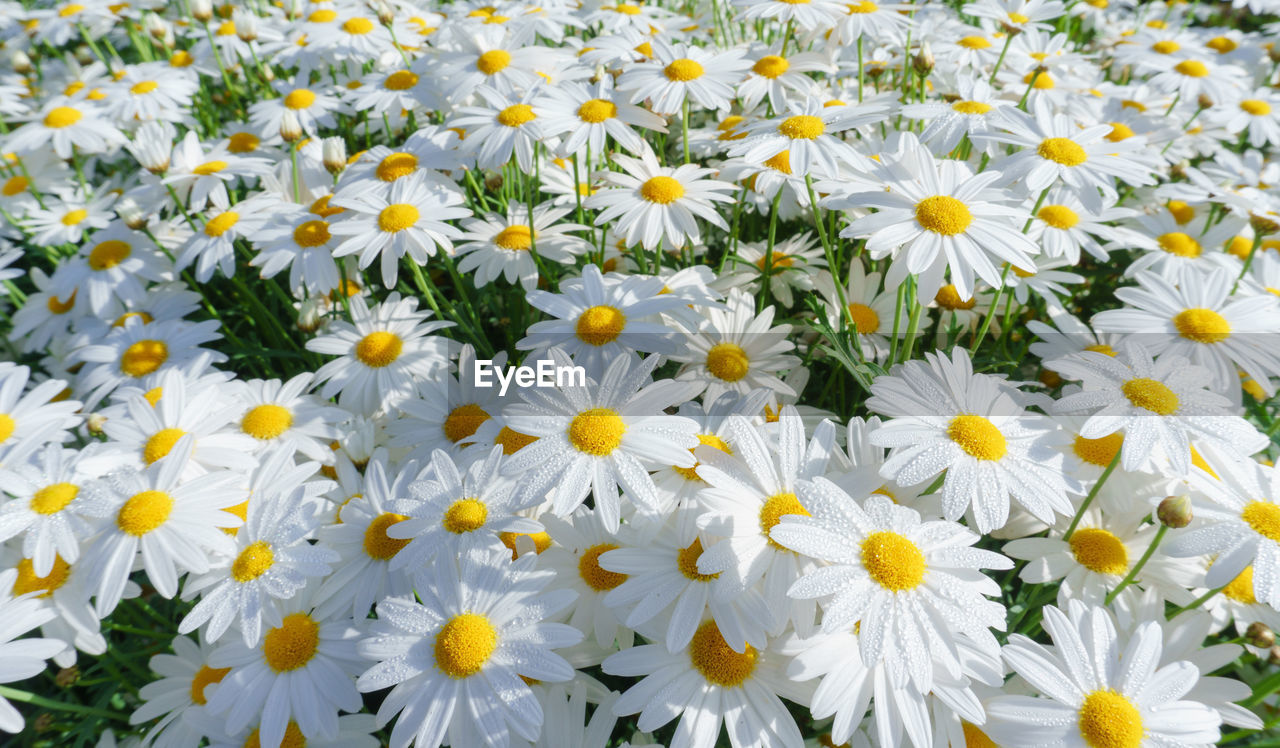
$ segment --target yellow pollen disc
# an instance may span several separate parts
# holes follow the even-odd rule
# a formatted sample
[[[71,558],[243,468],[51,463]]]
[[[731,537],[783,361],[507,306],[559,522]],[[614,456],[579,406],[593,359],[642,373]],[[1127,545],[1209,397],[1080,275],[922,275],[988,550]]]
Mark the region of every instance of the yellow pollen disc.
[[[990,48],[992,45],[990,41],[984,37],[980,36],[964,36],[957,43],[962,47],[973,50]]]
[[[907,538],[893,531],[877,531],[869,535],[861,544],[861,561],[874,581],[887,590],[898,592],[916,588],[922,583],[927,568],[924,555],[917,545]]]
[[[617,108],[613,101],[605,99],[592,99],[585,102],[578,108],[577,115],[582,122],[593,123],[599,123],[615,117],[617,113]]]
[[[871,334],[879,331],[880,321],[878,313],[868,305],[855,302],[848,304],[847,308],[850,320],[860,334]]]
[[[494,237],[494,243],[503,249],[511,251],[527,251],[531,249],[533,241],[534,233],[528,225],[513,225],[505,228]]]
[[[1179,398],[1168,386],[1157,380],[1146,378],[1136,378],[1124,383],[1121,390],[1128,400],[1135,406],[1160,415],[1171,415],[1179,409]]]
[[[794,115],[782,121],[777,128],[779,133],[791,139],[813,140],[825,133],[825,125],[822,119],[816,116],[808,115]]]
[[[136,312],[127,312],[119,317],[112,323],[112,327],[122,327],[131,319],[139,319],[144,324],[149,324],[155,319],[147,312],[141,310]]]
[[[122,373],[136,378],[144,376],[157,370],[164,364],[168,357],[168,349],[167,344],[159,340],[148,339],[135,342],[128,347],[121,356],[120,367]]]
[[[316,100],[316,94],[307,89],[299,89],[292,90],[285,98],[284,101],[286,107],[293,110],[301,110],[310,107]]]
[[[952,105],[952,109],[957,112],[968,115],[980,115],[988,113],[993,109],[992,105],[983,102],[967,100],[956,101]]]
[[[918,224],[926,230],[945,236],[953,236],[964,232],[972,223],[973,217],[967,205],[954,197],[943,195],[934,195],[921,200],[915,207],[915,217]]]
[[[400,70],[391,74],[384,80],[383,85],[385,89],[398,91],[410,89],[418,83],[419,77],[415,74],[406,70]]]
[[[307,740],[296,723],[290,720],[278,748],[306,748]],[[246,739],[241,748],[263,748],[260,739],[260,728],[254,728]]]
[[[1174,218],[1179,225],[1185,225],[1195,218],[1196,214],[1195,208],[1183,201],[1177,200],[1171,200],[1166,207],[1169,212]]]
[[[1040,209],[1036,217],[1055,229],[1064,230],[1074,227],[1079,221],[1079,216],[1070,207],[1063,205],[1047,205]]]
[[[374,25],[369,19],[362,17],[355,17],[344,22],[341,27],[345,32],[355,35],[362,35],[367,34],[373,30]]]
[[[1119,538],[1108,530],[1097,528],[1079,528],[1072,535],[1068,542],[1073,555],[1077,562],[1091,571],[1112,576],[1124,576],[1128,571],[1128,554],[1127,549]]]
[[[131,255],[131,245],[121,240],[106,240],[96,245],[90,253],[88,263],[92,270],[99,271],[114,268]]]
[[[307,614],[299,612],[285,616],[280,627],[271,629],[265,634],[263,644],[263,656],[268,666],[277,673],[289,672],[304,667],[314,656],[318,648],[319,640],[319,625]]]
[[[587,308],[579,317],[575,326],[575,333],[578,338],[589,345],[600,346],[613,342],[621,335],[626,323],[626,318],[622,311],[612,306],[604,305],[598,305]]]
[[[1258,500],[1251,502],[1244,507],[1241,514],[1242,519],[1256,532],[1274,542],[1280,542],[1280,505],[1271,502]]]
[[[1255,99],[1245,99],[1240,102],[1240,108],[1248,114],[1256,116],[1265,116],[1271,113],[1272,109],[1271,105],[1266,101]]]
[[[498,114],[496,118],[499,123],[508,127],[518,127],[536,119],[536,115],[530,105],[524,104],[516,104],[505,108]]]
[[[613,410],[606,408],[594,408],[581,412],[575,416],[568,429],[568,439],[577,450],[595,456],[607,456],[619,447],[627,427],[621,417]]]
[[[70,565],[59,556],[55,556],[53,567],[48,575],[42,577],[35,574],[32,559],[23,558],[18,562],[17,567],[18,576],[14,583],[12,592],[15,596],[39,591],[38,597],[43,598],[51,597],[53,592],[62,587],[66,582],[70,572]]]
[[[962,721],[962,732],[964,739],[964,744],[963,748],[999,748],[999,746],[993,741],[978,727],[966,721]]]
[[[1184,60],[1176,65],[1174,69],[1179,73],[1187,77],[1200,78],[1208,76],[1209,72],[1206,66],[1201,62],[1194,60]]]
[[[214,237],[218,237],[224,234],[238,223],[239,215],[236,211],[226,211],[209,220],[204,228],[204,232],[207,236]]]
[[[228,20],[221,23],[215,32],[217,36],[224,37],[228,37],[236,35],[237,31],[236,27],[233,21]]]
[[[735,652],[726,642],[714,621],[707,621],[699,626],[689,645],[689,655],[692,666],[710,683],[722,687],[731,688],[739,686],[752,675],[759,659],[758,651],[749,644],[745,645],[743,653]]]
[[[1253,582],[1253,566],[1249,565],[1221,590],[1227,598],[1246,605],[1257,605]]]
[[[149,465],[167,456],[177,442],[186,432],[176,428],[167,428],[159,431],[149,437],[144,446],[142,454],[145,463]]]
[[[81,12],[85,9],[85,6],[77,3],[72,3],[66,5],[59,9],[58,16],[62,18],[66,18]]]
[[[437,667],[451,678],[466,678],[480,671],[497,647],[498,641],[497,631],[489,620],[483,615],[472,613],[464,613],[450,619],[437,634],[434,646],[434,656]]]
[[[700,78],[704,73],[704,69],[702,65],[691,59],[685,58],[681,58],[673,61],[664,68],[664,74],[670,81],[684,82]]]
[[[61,219],[61,223],[66,226],[74,226],[79,224],[85,220],[88,216],[88,211],[84,209],[75,209],[66,213]]]
[[[792,170],[790,164],[790,154],[789,150],[785,150],[764,161],[763,165],[786,175],[792,175]],[[775,257],[774,262],[774,267],[785,266],[790,266],[792,263],[791,258],[784,256],[780,258]],[[756,263],[763,270],[764,259],[763,257]]]
[[[1127,698],[1113,690],[1091,692],[1080,708],[1078,726],[1081,736],[1090,748],[1137,748],[1143,743],[1144,729],[1140,712]]]
[[[1056,87],[1056,83],[1049,73],[1043,72],[1038,74],[1033,71],[1024,76],[1022,82],[1030,85],[1037,90],[1050,90]]]
[[[154,408],[162,396],[163,394],[163,387],[156,387],[149,390],[143,395],[145,400]]]
[[[384,561],[391,559],[410,542],[410,539],[402,539],[392,538],[387,535],[387,528],[408,518],[404,515],[393,513],[382,513],[373,519],[365,530],[363,541],[363,549],[369,557],[377,560]]]
[[[1037,153],[1044,159],[1069,167],[1077,166],[1087,161],[1087,154],[1081,146],[1068,138],[1055,137],[1045,139],[1037,148]]]
[[[328,222],[320,220],[309,220],[296,227],[293,232],[293,240],[298,246],[306,248],[315,248],[323,245],[331,239],[331,235]]]
[[[749,373],[750,365],[750,360],[744,349],[736,343],[726,342],[717,344],[710,349],[707,355],[706,363],[709,373],[725,382],[737,382]]]
[[[511,550],[513,559],[516,559],[517,546],[519,538],[524,537],[530,539],[534,545],[535,553],[539,554],[550,548],[553,542],[549,534],[544,531],[528,534],[523,533],[503,532],[499,534],[500,540],[507,548]]]
[[[75,124],[81,120],[83,115],[79,110],[69,107],[56,107],[49,112],[44,118],[43,122],[46,127],[54,129],[61,129]]]
[[[189,66],[194,63],[194,58],[190,53],[185,50],[177,50],[169,59],[169,64],[173,67],[183,68]]]
[[[1025,24],[1030,20],[1029,17],[1021,13],[1015,12],[1008,13],[1008,20],[1014,24]]]
[[[847,13],[851,15],[858,14],[867,14],[874,13],[879,9],[878,5],[870,0],[860,0],[860,2],[851,3],[846,5]]]
[[[418,165],[418,158],[412,153],[396,152],[386,156],[379,164],[375,171],[378,179],[384,182],[393,182],[414,172]]]
[[[274,554],[269,543],[265,541],[256,541],[245,548],[236,558],[231,567],[231,577],[242,584],[258,578],[267,572],[274,563]]]
[[[772,267],[776,269],[783,268],[793,267],[795,263],[794,257],[775,251],[772,261]],[[762,272],[765,270],[766,258],[762,256],[754,263]],[[785,153],[780,156],[786,156]]]
[[[968,299],[961,300],[954,284],[945,284],[938,292],[935,296],[935,301],[940,307],[951,310],[967,310],[976,307],[976,297],[971,297]]]
[[[733,453],[729,445],[717,436],[713,434],[700,434],[697,435],[700,445],[704,445],[713,447],[727,454],[733,455]],[[693,481],[701,481],[701,478],[696,474],[697,462],[692,468],[685,468],[674,466],[672,469],[686,479]],[[689,451],[694,452],[695,447]]]
[[[7,197],[12,197],[26,191],[30,184],[30,180],[26,177],[22,175],[17,175],[7,179],[0,188],[0,195]]]
[[[1181,49],[1181,45],[1175,41],[1169,40],[1161,40],[1151,45],[1151,50],[1159,54],[1166,55],[1175,53]]]
[[[510,63],[512,58],[510,54],[504,50],[496,49],[498,50],[491,50],[482,54],[477,58],[476,65],[477,70],[487,75],[492,75],[505,69]]]
[[[372,368],[382,368],[389,365],[399,358],[404,343],[400,337],[391,332],[383,331],[375,331],[367,335],[358,342],[355,348],[355,356],[359,361]]]
[[[771,79],[775,79],[788,71],[789,67],[789,62],[783,57],[775,55],[766,55],[756,62],[752,68],[753,72],[763,77]]]
[[[1182,257],[1194,258],[1200,256],[1203,250],[1201,244],[1194,238],[1184,232],[1170,232],[1161,235],[1157,238],[1157,242],[1161,249],[1170,254]]]
[[[74,307],[76,292],[74,289],[72,293],[65,302],[59,300],[56,296],[50,295],[46,303],[48,310],[52,313],[58,315],[64,314],[70,311]]]
[[[152,92],[159,86],[158,82],[150,80],[142,81],[134,85],[130,89],[131,93],[139,95],[143,95]]]
[[[659,175],[646,180],[640,187],[640,195],[646,201],[662,205],[670,204],[681,198],[685,193],[684,188],[680,182],[672,177]]]
[[[624,15],[633,16],[638,15],[643,11],[639,7],[627,4],[622,4],[615,7],[605,9]]]
[[[947,436],[961,447],[967,454],[978,459],[992,461],[1001,459],[1007,453],[1007,443],[1005,437],[995,425],[985,417],[976,415],[958,415],[951,420],[947,428]]]
[[[268,403],[256,406],[247,412],[241,421],[241,431],[259,440],[269,440],[277,438],[288,430],[292,426],[293,416],[288,409],[280,405]]]
[[[396,233],[411,227],[418,221],[421,216],[420,211],[414,205],[406,203],[390,204],[379,212],[378,225],[381,231],[389,233]]]
[[[1109,435],[1094,439],[1090,439],[1077,435],[1074,439],[1072,449],[1075,455],[1085,462],[1100,467],[1108,467],[1123,445],[1123,433],[1118,431]]]
[[[221,682],[225,676],[229,673],[231,668],[213,668],[203,664],[193,677],[190,688],[190,698],[193,703],[199,705],[205,705],[207,702],[204,691],[207,686]]]
[[[337,19],[337,11],[330,9],[322,9],[313,12],[308,16],[307,21],[311,23],[328,23]]]
[[[607,543],[593,545],[585,550],[579,558],[578,569],[581,579],[594,591],[603,592],[616,588],[628,579],[628,575],[606,570],[599,565],[599,557],[604,553],[616,549],[618,545]]]
[[[1130,127],[1123,123],[1117,122],[1111,122],[1112,131],[1105,137],[1109,142],[1120,142],[1134,136],[1134,132]]]
[[[465,404],[452,410],[443,424],[443,430],[446,437],[453,443],[458,443],[474,434],[482,424],[492,416],[476,404]]]
[[[219,160],[213,160],[201,164],[193,169],[192,173],[197,175],[206,176],[220,172],[227,168],[227,162]]]
[[[1173,319],[1176,328],[1182,337],[1200,343],[1210,344],[1222,342],[1231,336],[1231,327],[1229,323],[1221,314],[1206,308],[1188,308],[1177,314]]]
[[[691,545],[677,552],[677,565],[683,575],[688,579],[701,582],[707,582],[717,579],[720,575],[719,573],[703,574],[698,571],[697,562],[704,551],[700,538],[695,538]]]
[[[8,414],[0,413],[0,444],[8,440],[16,429],[16,422],[14,418]]]
[[[49,485],[36,491],[30,501],[30,510],[42,515],[50,515],[55,514],[65,508],[78,494],[78,486],[63,482]],[[0,436],[4,429],[0,428]],[[0,439],[1,443],[5,439]]]
[[[246,132],[233,133],[229,138],[228,150],[233,153],[247,153],[255,151],[260,143],[260,139],[256,135]]]
[[[499,433],[494,439],[495,444],[503,448],[504,455],[509,456],[517,452],[524,447],[536,441],[538,437],[531,436],[517,432],[504,425]]]
[[[148,533],[161,526],[168,518],[175,502],[170,495],[162,491],[148,490],[133,495],[119,509],[116,520],[117,527],[124,533],[139,537]]]
[[[771,531],[780,522],[782,517],[788,515],[811,516],[794,493],[784,492],[769,497],[763,504],[759,512],[759,520],[761,533],[765,536],[770,546],[778,550],[789,550],[774,541],[771,537]]]
[[[443,528],[451,533],[460,535],[466,533],[472,532],[484,526],[488,513],[487,506],[480,500],[473,498],[455,500],[444,513],[441,523]]]

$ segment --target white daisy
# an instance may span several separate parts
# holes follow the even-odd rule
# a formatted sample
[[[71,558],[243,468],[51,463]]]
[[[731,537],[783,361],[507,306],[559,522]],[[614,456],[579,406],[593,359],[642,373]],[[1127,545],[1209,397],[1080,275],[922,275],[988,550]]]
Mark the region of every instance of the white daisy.
[[[55,656],[67,646],[62,641],[31,637],[15,641],[18,637],[52,619],[56,614],[53,609],[45,606],[32,595],[14,595],[12,591],[18,575],[17,569],[0,570],[0,608],[5,624],[0,633],[0,683],[19,681],[34,677],[45,670],[45,660]],[[15,733],[23,732],[24,718],[4,696],[0,694],[0,731]]]

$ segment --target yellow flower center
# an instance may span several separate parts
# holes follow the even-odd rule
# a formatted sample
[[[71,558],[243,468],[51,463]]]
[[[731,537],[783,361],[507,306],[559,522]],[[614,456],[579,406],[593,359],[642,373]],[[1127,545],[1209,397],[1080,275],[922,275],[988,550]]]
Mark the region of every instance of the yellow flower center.
[[[492,655],[498,644],[497,630],[484,614],[464,613],[450,619],[437,634],[434,645],[434,656],[437,667],[445,674],[456,679],[465,678],[479,672]]]
[[[356,17],[350,19],[343,23],[341,28],[347,33],[355,35],[362,35],[370,33],[374,27],[373,22],[366,18],[362,17]]]
[[[263,654],[266,664],[277,673],[289,672],[304,667],[316,654],[319,643],[319,625],[307,613],[297,612],[285,616],[280,627],[271,629],[264,635]]]
[[[1253,582],[1253,566],[1249,565],[1245,569],[1223,588],[1223,593],[1227,598],[1246,605],[1257,605]]]
[[[1206,46],[1222,55],[1233,51],[1238,48],[1238,44],[1233,40],[1224,36],[1217,36],[1206,42]]]
[[[907,538],[893,531],[877,531],[870,534],[861,544],[861,561],[874,581],[887,590],[898,592],[917,588],[922,582],[927,568],[924,555],[917,545]]]
[[[1021,13],[1015,12],[1008,13],[1008,20],[1014,24],[1025,24],[1030,20],[1029,17]]]
[[[151,80],[145,80],[137,83],[130,88],[131,93],[138,95],[142,95],[147,94],[155,90],[159,86],[158,82]]]
[[[47,113],[43,121],[44,125],[49,128],[58,129],[68,127],[75,124],[81,120],[83,115],[80,111],[74,108],[62,106],[54,108]]]
[[[616,412],[607,408],[593,408],[579,413],[573,419],[568,430],[568,440],[579,451],[599,457],[609,455],[620,446],[623,436],[627,429],[626,424]]]
[[[704,73],[704,69],[702,65],[691,59],[685,58],[681,58],[673,61],[664,68],[664,74],[670,81],[684,82],[700,78]]]
[[[204,228],[204,233],[210,237],[218,237],[224,234],[238,223],[239,215],[236,211],[226,211],[209,220]]]
[[[131,255],[131,245],[121,240],[107,240],[97,244],[89,254],[88,263],[92,270],[99,271],[114,268]]]
[[[308,16],[307,21],[311,23],[328,23],[337,19],[337,13],[335,10],[326,8],[315,11]]]
[[[704,551],[700,538],[696,538],[689,546],[677,552],[677,565],[682,574],[688,579],[701,582],[707,582],[717,579],[720,575],[719,573],[703,574],[698,571],[697,562]]]
[[[825,133],[825,124],[821,118],[811,115],[794,115],[782,121],[778,126],[778,132],[791,139],[813,140]]]
[[[1183,232],[1170,232],[1161,235],[1157,238],[1157,242],[1161,249],[1170,254],[1182,257],[1194,258],[1200,256],[1202,252],[1202,247],[1196,239]]]
[[[74,3],[70,3],[59,9],[58,16],[62,18],[66,18],[81,12],[86,8],[82,4]]]
[[[59,556],[55,556],[53,566],[48,575],[42,577],[35,574],[32,559],[22,558],[16,566],[18,575],[14,583],[12,592],[15,596],[34,592],[38,592],[38,597],[43,598],[51,597],[53,592],[59,589],[65,584],[70,573],[70,565]]]
[[[1034,89],[1041,90],[1050,90],[1056,87],[1056,83],[1049,73],[1045,72],[1037,73],[1034,71],[1025,75],[1022,82],[1031,85]]]
[[[238,554],[231,567],[232,578],[241,583],[246,583],[260,577],[270,569],[274,562],[274,554],[269,543],[260,540],[249,545]]]
[[[647,201],[658,204],[665,205],[672,203],[681,198],[685,193],[684,188],[680,182],[672,177],[659,175],[646,180],[640,187],[640,196]]]
[[[212,160],[203,163],[195,167],[192,171],[193,174],[205,176],[220,172],[227,168],[227,162],[219,160]]]
[[[1007,453],[1007,442],[1001,431],[986,417],[975,415],[958,415],[949,422],[947,429],[947,436],[961,447],[965,453],[978,459],[992,461],[1001,459]]]
[[[626,323],[626,318],[622,311],[613,306],[605,305],[598,305],[587,308],[580,316],[576,323],[575,334],[581,341],[594,346],[602,346],[614,341],[621,335]]]
[[[1074,440],[1072,449],[1075,455],[1085,462],[1100,467],[1108,467],[1123,445],[1123,433],[1118,431],[1109,435],[1094,439],[1090,439],[1077,435]]]
[[[397,152],[384,157],[375,170],[377,178],[381,181],[390,183],[413,173],[419,162],[418,158],[412,153]]]
[[[613,101],[605,99],[592,99],[583,103],[578,109],[577,114],[580,120],[589,123],[599,123],[617,116],[617,108]]]
[[[1091,571],[1112,576],[1122,576],[1128,572],[1128,553],[1126,547],[1116,535],[1107,530],[1099,528],[1078,528],[1071,536],[1068,542],[1073,555],[1077,562]]]
[[[445,512],[441,521],[442,527],[451,533],[459,535],[475,531],[483,526],[487,519],[488,511],[486,504],[475,498],[465,498],[454,501]]]
[[[381,230],[388,233],[397,233],[414,225],[419,219],[421,215],[417,207],[407,203],[399,203],[389,205],[380,211],[378,218],[378,225]]]
[[[388,366],[399,358],[403,347],[403,340],[395,334],[387,331],[373,331],[360,340],[355,347],[355,355],[357,359],[367,366],[374,368],[382,368]]]
[[[331,239],[331,235],[328,223],[322,220],[309,220],[296,227],[293,233],[293,240],[298,246],[306,248],[315,248],[323,245]]]
[[[231,668],[213,668],[203,664],[193,677],[190,688],[190,698],[193,703],[199,705],[205,705],[207,702],[204,691],[207,686],[221,682],[225,676],[229,673]]]
[[[494,243],[503,249],[511,251],[527,251],[531,249],[534,236],[533,230],[527,225],[512,225],[501,230],[494,238]]]
[[[874,13],[879,9],[878,5],[870,0],[861,0],[858,2],[846,4],[846,9],[848,14],[867,14]]]
[[[502,71],[509,65],[512,59],[510,53],[504,50],[498,49],[485,52],[479,56],[476,62],[476,69],[488,76]]]
[[[1272,110],[1271,105],[1266,101],[1255,99],[1246,99],[1240,102],[1240,108],[1248,114],[1256,116],[1265,116],[1270,114]]]
[[[700,445],[710,446],[730,455],[733,453],[727,443],[714,434],[709,434],[701,433],[697,435]],[[701,478],[696,474],[697,462],[692,468],[686,468],[673,466],[673,470],[688,480],[693,481],[701,481]],[[695,447],[689,451],[694,452]]]
[[[51,313],[57,315],[65,314],[70,311],[74,306],[76,294],[75,289],[65,302],[60,300],[55,295],[50,295],[45,305]],[[1,437],[0,441],[4,441]]]
[[[49,485],[37,490],[33,495],[30,501],[30,510],[42,515],[53,515],[65,508],[78,494],[78,486],[64,482]],[[7,436],[2,432],[4,428],[0,427],[0,436]],[[0,438],[0,442],[4,442],[4,438]],[[5,417],[0,416],[0,421]]]
[[[860,334],[870,334],[875,333],[879,330],[880,320],[878,313],[869,306],[857,302],[847,304],[848,315],[852,323]]]
[[[771,79],[775,79],[788,71],[789,67],[789,62],[783,57],[775,55],[766,55],[756,62],[753,66],[752,71],[763,77]]]
[[[537,118],[530,104],[516,104],[505,108],[498,114],[496,119],[501,124],[508,127],[518,127]]]
[[[246,132],[233,133],[229,138],[228,149],[231,153],[248,153],[257,150],[260,143],[260,139],[252,133]]]
[[[363,549],[368,556],[376,560],[385,561],[389,560],[398,554],[411,540],[392,538],[387,535],[387,529],[392,526],[407,519],[405,515],[387,512],[380,514],[371,521],[366,529],[363,539]]]
[[[293,419],[291,412],[283,406],[268,403],[256,406],[248,411],[244,416],[241,423],[241,431],[259,440],[265,441],[277,438],[291,427]]]
[[[1036,217],[1055,229],[1064,230],[1072,228],[1079,222],[1079,215],[1066,205],[1047,205],[1040,209]]]
[[[1183,201],[1177,200],[1170,200],[1166,207],[1169,212],[1174,218],[1179,225],[1185,225],[1195,218],[1196,214],[1195,208]]]
[[[794,493],[784,492],[769,497],[763,504],[759,513],[759,521],[761,533],[765,536],[770,546],[778,550],[789,550],[774,541],[771,537],[771,531],[780,522],[782,517],[788,515],[811,516]]]
[[[61,219],[61,223],[66,226],[74,226],[79,224],[85,220],[88,216],[88,211],[84,209],[75,209],[65,213]]]
[[[742,653],[736,652],[726,643],[718,627],[712,619],[701,624],[695,633],[689,645],[689,655],[692,666],[710,683],[722,687],[731,688],[739,686],[752,675],[759,659],[758,651],[748,643]]]
[[[1044,159],[1069,167],[1077,166],[1087,161],[1087,154],[1081,146],[1068,138],[1056,137],[1044,139],[1037,148],[1037,153]]]
[[[967,115],[980,115],[988,113],[993,109],[992,105],[983,102],[968,100],[955,101],[952,105],[952,109],[957,112]]]
[[[710,349],[707,355],[706,365],[710,373],[722,381],[731,382],[737,382],[748,374],[750,366],[750,360],[744,349],[736,343],[725,342],[717,344]]]
[[[954,284],[945,284],[938,292],[935,296],[935,301],[940,307],[951,310],[967,310],[976,307],[976,297],[972,297],[962,300]]]
[[[1175,53],[1181,49],[1181,45],[1175,41],[1171,40],[1161,40],[1151,45],[1151,50],[1159,54],[1166,55]]]
[[[991,43],[987,38],[980,36],[971,36],[962,37],[957,43],[962,47],[973,50],[986,49],[992,47]]]
[[[1194,60],[1184,60],[1176,65],[1174,69],[1179,73],[1187,77],[1200,78],[1208,76],[1209,72],[1207,68],[1202,62]]]
[[[1254,531],[1272,541],[1280,543],[1280,505],[1267,501],[1255,500],[1246,505],[1242,511],[1241,517]]]
[[[578,564],[579,575],[590,588],[598,592],[608,591],[617,587],[627,580],[628,575],[605,570],[599,564],[599,558],[603,553],[616,549],[618,545],[607,543],[590,546],[581,554]]]
[[[1078,726],[1081,736],[1090,748],[1137,748],[1143,743],[1144,729],[1139,710],[1124,696],[1113,690],[1091,692],[1085,699],[1079,713]]]
[[[483,408],[475,404],[465,404],[451,410],[442,427],[445,435],[451,442],[458,443],[476,433],[479,427],[491,417]]]
[[[316,94],[305,88],[293,89],[285,98],[284,101],[286,107],[293,110],[301,110],[306,109],[314,103],[316,99]]]
[[[549,534],[544,531],[529,534],[523,533],[503,532],[499,534],[499,538],[504,545],[512,551],[514,560],[517,549],[517,540],[522,537],[529,538],[534,545],[535,553],[540,554],[549,548],[553,542]]]
[[[287,725],[284,736],[277,748],[306,748],[307,740],[296,723],[291,720]],[[260,741],[260,728],[254,728],[246,739],[241,748],[263,748]]]
[[[117,527],[126,534],[140,537],[158,528],[168,519],[174,504],[173,498],[167,492],[152,490],[146,490],[132,496],[119,509],[116,520]]]
[[[415,86],[419,82],[419,77],[415,74],[407,70],[400,70],[391,74],[385,79],[383,84],[385,89],[397,91],[406,90]]]
[[[1123,123],[1117,122],[1111,122],[1112,131],[1105,137],[1109,142],[1120,142],[1134,136],[1134,132],[1130,127]]]
[[[531,436],[517,432],[504,425],[499,433],[494,439],[495,444],[503,448],[504,455],[509,456],[519,451],[519,450],[537,440],[538,437]]]
[[[1166,416],[1175,413],[1179,407],[1179,398],[1169,387],[1160,381],[1148,378],[1137,378],[1125,382],[1122,386],[1122,392],[1133,405],[1157,414]]]
[[[954,197],[943,195],[935,195],[922,200],[915,206],[915,217],[918,224],[926,230],[945,236],[953,236],[964,232],[972,223],[973,217],[967,205]]]
[[[1231,327],[1229,323],[1221,314],[1206,308],[1190,308],[1178,313],[1173,319],[1176,328],[1182,337],[1200,343],[1211,344],[1220,342],[1230,337],[1231,333]]]
[[[0,195],[7,197],[12,197],[26,191],[30,184],[30,180],[26,177],[22,175],[17,175],[7,179],[0,189]]]
[[[163,341],[150,339],[137,341],[129,346],[121,356],[120,367],[122,373],[136,378],[144,376],[157,370],[168,359],[168,347]]]
[[[177,428],[166,428],[157,432],[148,438],[144,446],[142,455],[145,463],[149,465],[167,456],[177,442],[186,432]]]

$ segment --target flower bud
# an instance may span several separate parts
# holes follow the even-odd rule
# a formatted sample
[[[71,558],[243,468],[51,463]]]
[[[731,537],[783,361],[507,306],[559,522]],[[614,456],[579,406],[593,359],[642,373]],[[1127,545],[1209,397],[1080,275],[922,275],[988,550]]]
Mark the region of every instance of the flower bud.
[[[1280,665],[1280,645],[1274,645],[1269,649],[1268,663],[1274,666],[1276,665]]]
[[[90,434],[94,436],[100,436],[104,434],[103,428],[107,421],[106,417],[98,413],[90,413],[86,420],[86,426]]]
[[[162,174],[169,169],[172,143],[175,132],[171,124],[155,121],[149,121],[140,126],[134,136],[133,140],[127,147],[139,164],[153,174]]]
[[[190,10],[193,18],[200,23],[207,23],[213,17],[213,10],[211,0],[190,0]]]
[[[305,8],[306,0],[285,0],[283,7],[286,18],[290,20],[295,20],[305,15]]]
[[[395,13],[393,8],[384,0],[377,0],[374,6],[379,22],[385,26],[391,25],[395,19]]]
[[[1170,528],[1183,528],[1189,525],[1193,518],[1192,505],[1188,495],[1171,495],[1162,500],[1157,509],[1157,517],[1162,524]]]
[[[1197,99],[1197,104],[1200,109],[1208,109],[1214,107],[1214,100],[1206,94],[1200,93]]]
[[[280,126],[280,134],[286,143],[293,143],[300,139],[303,135],[302,127],[296,112],[290,109],[285,109]]]
[[[314,296],[304,300],[300,303],[296,323],[297,328],[304,333],[314,333],[323,323],[322,297]]]
[[[152,12],[146,12],[143,17],[143,27],[150,36],[158,40],[164,38],[169,28],[168,23],[156,13]]]
[[[232,18],[233,24],[238,38],[246,43],[255,41],[258,37],[260,25],[258,16],[250,12],[240,9],[236,9],[233,13]]]
[[[492,192],[496,192],[502,189],[504,181],[501,173],[492,173],[486,174],[484,183],[486,188]]]
[[[78,668],[74,666],[59,669],[55,677],[55,681],[58,686],[63,688],[67,688],[75,684],[79,679],[81,674]]]
[[[1015,37],[1019,35],[1023,32],[1023,29],[1017,26],[1011,24],[1006,21],[1001,21],[1000,24],[1002,31],[1010,36]]]
[[[88,46],[84,44],[80,44],[75,47],[73,51],[74,56],[77,62],[84,66],[92,64],[96,59]]]
[[[1250,225],[1257,235],[1266,235],[1275,233],[1280,230],[1280,215],[1273,213],[1268,213],[1264,215],[1250,213]]]
[[[324,138],[322,142],[322,158],[324,167],[332,175],[336,175],[342,172],[347,164],[347,156],[345,142],[341,137],[334,136]]]
[[[25,75],[33,71],[31,59],[26,53],[20,50],[15,50],[11,56],[11,65],[14,71],[21,75]]]
[[[132,197],[124,196],[114,204],[114,210],[128,228],[136,231],[144,229],[148,222],[147,218],[142,209]]]
[[[922,46],[920,50],[912,59],[912,64],[916,72],[922,77],[928,76],[935,65],[935,58],[932,52],[930,44],[926,41]]]
[[[1276,644],[1276,640],[1274,632],[1266,624],[1256,621],[1249,625],[1244,636],[1245,642],[1251,646],[1262,648],[1269,648]]]

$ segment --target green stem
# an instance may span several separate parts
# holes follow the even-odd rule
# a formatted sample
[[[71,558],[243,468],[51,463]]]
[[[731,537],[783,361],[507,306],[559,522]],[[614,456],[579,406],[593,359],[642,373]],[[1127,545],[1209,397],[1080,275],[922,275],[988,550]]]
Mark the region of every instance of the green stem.
[[[128,724],[128,716],[118,712],[59,701],[47,698],[22,690],[0,685],[0,695],[10,700],[29,704],[51,710],[101,717]]]
[[[1111,590],[1107,595],[1104,602],[1105,605],[1110,605],[1122,590],[1133,582],[1141,570],[1154,553],[1169,528],[1167,525],[1161,524],[1155,537],[1138,561],[1116,587]]]
[[[1101,488],[1118,465],[1120,461],[1121,450],[1117,450],[1109,464],[1091,489],[1073,518],[1062,538],[1065,541],[1069,541],[1084,514],[1095,499]]]

